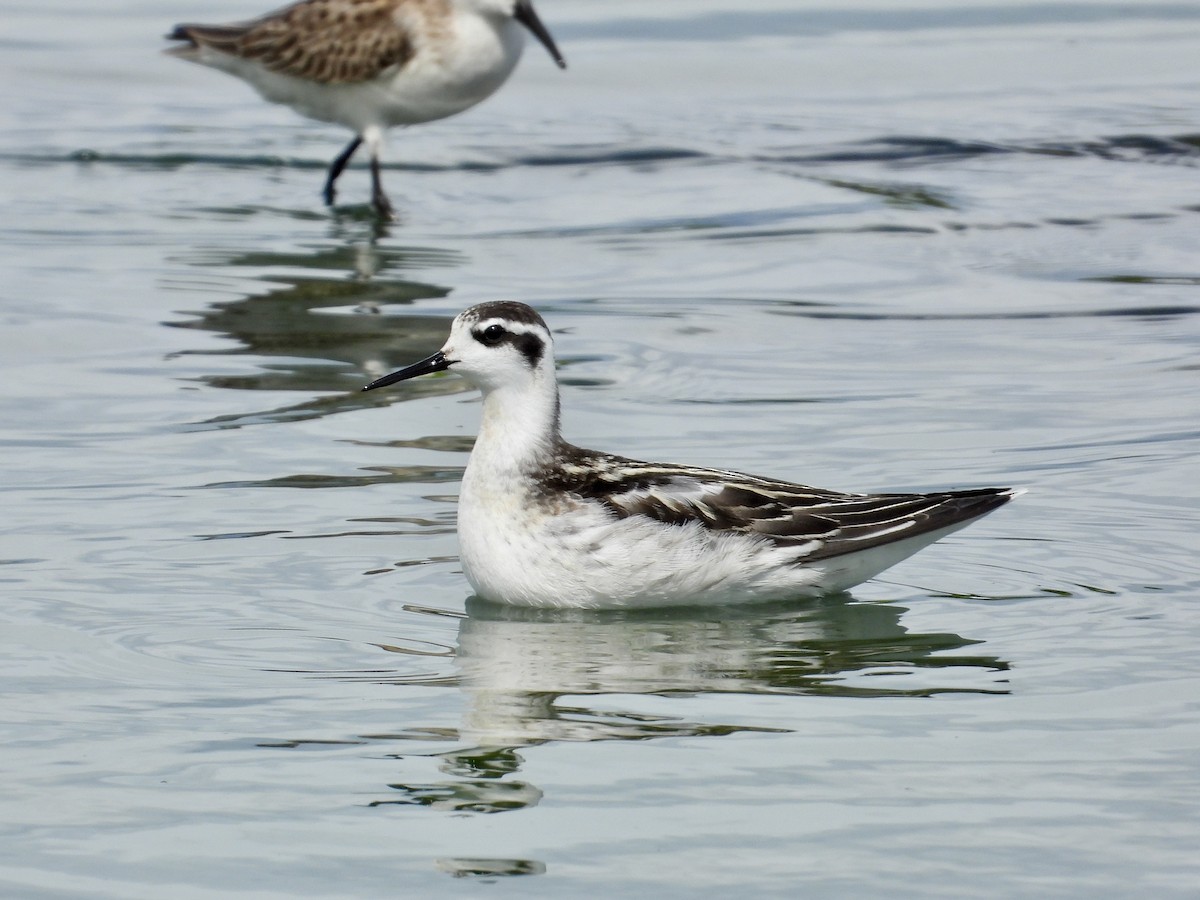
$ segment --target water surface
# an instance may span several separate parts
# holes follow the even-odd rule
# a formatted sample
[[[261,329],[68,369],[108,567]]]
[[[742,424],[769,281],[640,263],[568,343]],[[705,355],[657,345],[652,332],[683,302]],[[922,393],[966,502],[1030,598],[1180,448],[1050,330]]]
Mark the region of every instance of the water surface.
[[[159,56],[159,35],[178,19],[238,19],[259,10],[237,4],[20,4],[5,15],[0,143],[2,303],[0,421],[4,466],[0,624],[3,894],[22,897],[363,897],[476,893],[473,882],[512,896],[871,896],[902,887],[917,896],[1194,896],[1200,876],[1199,566],[1200,300],[1197,96],[1200,11],[1186,3],[937,2],[918,8],[762,0],[741,4],[541,1],[539,9],[572,65],[562,74],[535,45],[503,92],[464,117],[392,135],[386,179],[401,221],[379,229],[368,214],[366,170],[351,168],[332,213],[319,204],[323,170],[346,136],[267,105],[231,78]],[[557,332],[567,436],[579,443],[642,457],[733,467],[849,490],[1021,485],[1022,499],[841,598],[734,611],[521,614],[473,601],[455,556],[454,501],[480,407],[457,378],[432,378],[361,396],[361,383],[435,350],[457,310],[496,297],[534,303]]]

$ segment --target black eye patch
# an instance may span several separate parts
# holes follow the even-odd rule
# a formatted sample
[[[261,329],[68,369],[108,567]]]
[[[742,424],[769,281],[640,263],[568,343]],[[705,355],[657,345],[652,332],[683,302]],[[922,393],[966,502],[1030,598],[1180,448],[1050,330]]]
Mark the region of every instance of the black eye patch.
[[[482,344],[489,347],[496,347],[506,343],[511,345],[522,354],[531,369],[536,368],[545,352],[546,346],[542,338],[536,334],[522,331],[516,332],[510,331],[502,324],[494,323],[481,330],[472,330],[473,337]]]
[[[542,339],[535,334],[529,333],[512,336],[513,344],[524,357],[530,369],[535,369],[539,363],[545,351],[545,345]]]

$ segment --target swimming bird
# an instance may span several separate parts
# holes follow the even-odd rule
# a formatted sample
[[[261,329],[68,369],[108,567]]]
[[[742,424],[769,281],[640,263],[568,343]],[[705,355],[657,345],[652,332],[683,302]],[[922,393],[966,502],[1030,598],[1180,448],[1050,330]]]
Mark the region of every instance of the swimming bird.
[[[482,423],[462,480],[457,520],[463,573],[480,597],[497,603],[533,607],[599,608],[723,604],[802,598],[843,591],[870,578],[931,543],[1005,504],[1016,492],[1005,487],[920,493],[842,493],[726,470],[644,462],[573,446],[560,436],[560,406],[551,333],[540,315],[526,304],[504,301],[479,304],[457,315],[444,346],[429,357],[369,383],[361,390],[372,390],[422,375],[448,370],[460,374],[483,393]]]
[[[326,205],[334,204],[336,180],[362,143],[370,150],[373,207],[384,220],[395,216],[381,183],[380,159],[386,128],[415,124],[451,116],[475,105],[496,91],[511,74],[522,52],[527,28],[544,46],[561,69],[567,64],[529,0],[304,0],[248,22],[223,25],[180,24],[166,38],[185,42],[166,51],[183,59],[216,68],[247,81],[267,100],[289,106],[306,117],[350,127],[356,136],[330,166],[323,192]]]

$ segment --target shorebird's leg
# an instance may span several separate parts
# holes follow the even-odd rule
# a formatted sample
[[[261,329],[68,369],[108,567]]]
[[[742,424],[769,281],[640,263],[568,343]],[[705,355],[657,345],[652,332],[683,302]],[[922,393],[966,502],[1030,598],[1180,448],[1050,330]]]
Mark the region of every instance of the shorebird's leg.
[[[395,220],[394,211],[390,201],[382,187],[379,160],[378,156],[373,156],[371,160],[372,190],[372,203],[377,213],[381,219],[388,221]]]
[[[336,195],[335,186],[336,181],[343,171],[351,158],[363,142],[363,136],[356,136],[342,152],[334,160],[329,169],[323,192],[324,199],[327,206],[332,206]]]
[[[366,129],[363,136],[371,153],[372,203],[380,219],[384,221],[393,221],[395,217],[393,207],[382,186],[380,162],[380,156],[383,146],[383,133],[381,129],[373,126]]]

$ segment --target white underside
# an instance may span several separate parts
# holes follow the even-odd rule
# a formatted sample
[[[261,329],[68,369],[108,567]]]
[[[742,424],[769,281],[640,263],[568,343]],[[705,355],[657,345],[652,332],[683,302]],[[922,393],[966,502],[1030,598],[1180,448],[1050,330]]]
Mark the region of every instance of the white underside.
[[[176,51],[177,56],[221,70],[248,82],[267,100],[291,107],[306,117],[346,126],[357,132],[432,121],[460,113],[490,96],[506,81],[520,58],[525,39],[524,29],[509,17],[495,24],[480,16],[459,14],[446,42],[422,44],[408,64],[387,71],[371,81],[345,84],[324,84],[270,71],[259,63],[205,48]]]
[[[780,547],[764,539],[726,532],[713,532],[698,524],[668,525],[641,515],[618,519],[595,502],[577,502],[554,509],[505,483],[484,485],[472,478],[469,466],[460,500],[458,529],[463,570],[478,595],[495,603],[540,608],[615,608],[744,604],[816,596],[843,591],[867,580],[942,537],[966,525],[969,521],[859,552],[805,564],[803,550]]]

